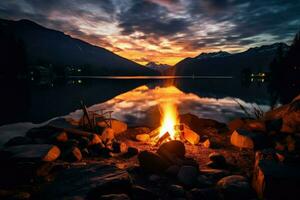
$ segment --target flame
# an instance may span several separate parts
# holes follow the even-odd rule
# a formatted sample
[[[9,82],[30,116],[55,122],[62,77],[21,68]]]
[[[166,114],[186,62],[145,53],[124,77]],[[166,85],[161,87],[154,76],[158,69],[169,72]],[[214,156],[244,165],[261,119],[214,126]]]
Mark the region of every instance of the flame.
[[[159,139],[161,137],[167,132],[169,133],[172,140],[179,138],[175,129],[175,125],[179,124],[179,119],[178,114],[177,107],[174,103],[170,102],[165,102],[160,104],[161,118],[161,123],[159,135]]]

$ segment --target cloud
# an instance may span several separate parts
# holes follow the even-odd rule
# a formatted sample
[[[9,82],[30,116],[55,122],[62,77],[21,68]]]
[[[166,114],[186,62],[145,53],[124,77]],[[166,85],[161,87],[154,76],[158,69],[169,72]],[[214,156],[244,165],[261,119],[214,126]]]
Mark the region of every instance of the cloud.
[[[299,14],[300,10],[300,1],[264,0],[102,0],[49,0],[45,1],[35,0],[1,0],[0,5],[0,17],[15,20],[25,18],[36,22],[47,27],[59,30],[71,35],[108,49],[120,55],[144,64],[149,61],[174,64],[185,57],[192,57],[204,52],[216,50],[241,51],[254,46],[277,42],[290,42],[295,34],[299,30],[300,24]]]
[[[180,32],[188,31],[189,22],[187,19],[181,18],[173,18],[168,15],[169,11],[164,7],[158,4],[148,1],[139,0],[135,0],[130,8],[122,12],[118,15],[119,25],[122,29],[122,34],[129,35],[137,31],[142,32],[146,34],[154,34],[160,36],[166,36]]]

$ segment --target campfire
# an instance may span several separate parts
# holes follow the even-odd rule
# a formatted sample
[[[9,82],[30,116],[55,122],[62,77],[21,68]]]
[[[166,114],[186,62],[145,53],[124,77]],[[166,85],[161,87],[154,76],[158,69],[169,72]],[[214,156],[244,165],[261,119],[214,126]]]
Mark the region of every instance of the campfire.
[[[192,144],[196,144],[200,141],[200,136],[184,124],[181,124],[180,122],[178,110],[176,104],[172,102],[164,102],[159,105],[161,116],[161,123],[160,127],[154,130],[149,134],[155,144],[155,145],[159,145],[165,142],[172,140],[181,140],[190,142]]]

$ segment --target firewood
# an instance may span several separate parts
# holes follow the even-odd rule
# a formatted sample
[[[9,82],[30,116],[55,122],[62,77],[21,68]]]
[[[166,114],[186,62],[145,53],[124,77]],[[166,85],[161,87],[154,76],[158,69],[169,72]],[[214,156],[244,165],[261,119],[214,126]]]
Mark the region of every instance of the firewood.
[[[69,134],[76,136],[91,137],[93,137],[91,136],[95,133],[80,130],[72,128],[61,128],[54,126],[50,125],[52,126],[49,126],[55,129],[61,130],[67,132]]]
[[[170,138],[170,134],[167,132],[161,136],[157,142],[156,145],[157,146],[161,144],[166,140]]]
[[[149,135],[151,138],[155,137],[159,134],[160,130],[160,126],[159,128],[157,128],[153,130],[149,133]]]

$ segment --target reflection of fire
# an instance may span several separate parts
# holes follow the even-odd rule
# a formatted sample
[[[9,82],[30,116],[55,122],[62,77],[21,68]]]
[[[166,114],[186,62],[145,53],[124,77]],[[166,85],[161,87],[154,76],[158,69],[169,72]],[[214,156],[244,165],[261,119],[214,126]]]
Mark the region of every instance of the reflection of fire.
[[[175,125],[178,125],[179,123],[179,119],[177,110],[177,106],[173,103],[169,102],[165,102],[160,104],[161,118],[161,126],[159,132],[159,138],[161,138],[164,134],[169,133],[170,137],[170,139],[174,140],[175,139],[179,139],[179,134],[175,129]]]

